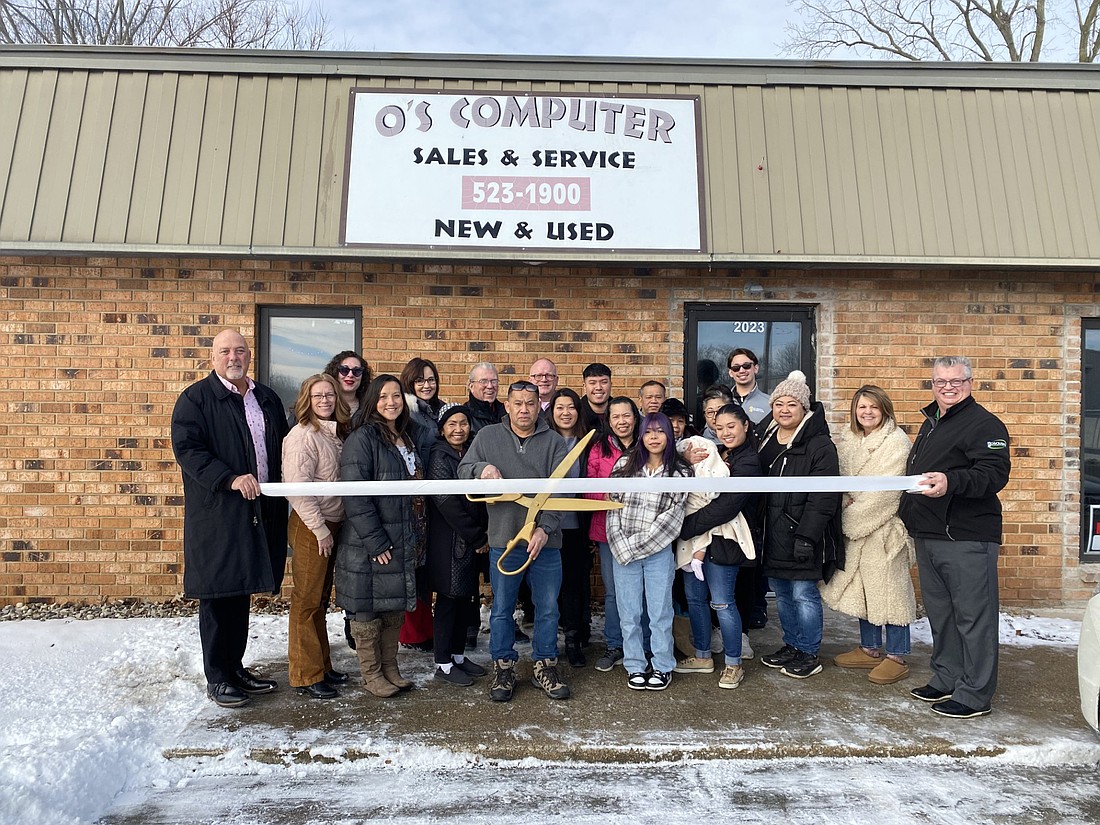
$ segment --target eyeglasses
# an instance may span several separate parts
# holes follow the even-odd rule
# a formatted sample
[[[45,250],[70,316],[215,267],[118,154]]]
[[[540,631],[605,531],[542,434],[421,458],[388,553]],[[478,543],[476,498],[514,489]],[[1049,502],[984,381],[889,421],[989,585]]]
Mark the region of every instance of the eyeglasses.
[[[530,378],[535,382],[544,381],[551,381],[557,378],[557,374],[543,373],[537,374],[531,374]]]
[[[328,392],[329,393],[317,394],[311,394],[310,398],[315,401],[321,401],[332,400],[336,397],[334,393]]]
[[[499,379],[481,379],[469,382],[472,384],[476,384],[483,387],[495,386],[499,386],[500,382]]]
[[[364,367],[351,367],[344,365],[337,366],[337,372],[342,376],[346,376],[350,374],[355,377],[361,377],[364,373]]]
[[[732,371],[742,371],[749,370],[756,365],[752,362],[744,362],[746,363],[734,364],[730,364],[729,369]]]
[[[509,385],[508,390],[509,393],[517,391],[521,391],[538,392],[538,387],[532,382],[523,380],[519,380]]]
[[[418,378],[413,381],[415,386],[434,385],[438,383],[436,378]]]
[[[942,379],[934,379],[931,384],[938,389],[942,389],[949,386],[956,389],[972,379],[970,378],[964,378],[962,379],[952,379],[948,380]]]

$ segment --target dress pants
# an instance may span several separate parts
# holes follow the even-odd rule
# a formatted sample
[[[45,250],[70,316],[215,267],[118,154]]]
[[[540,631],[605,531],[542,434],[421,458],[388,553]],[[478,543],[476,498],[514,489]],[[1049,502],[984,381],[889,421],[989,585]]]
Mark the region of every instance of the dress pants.
[[[247,644],[251,595],[241,595],[199,600],[199,627],[205,673],[208,685],[231,681],[235,672],[243,667],[243,657]]]

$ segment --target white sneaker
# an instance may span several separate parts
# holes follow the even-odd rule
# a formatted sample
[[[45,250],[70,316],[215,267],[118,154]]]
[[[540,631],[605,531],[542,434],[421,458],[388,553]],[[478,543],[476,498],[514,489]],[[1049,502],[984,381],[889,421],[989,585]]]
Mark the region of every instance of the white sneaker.
[[[713,628],[712,633],[711,650],[712,654],[723,653],[724,649],[724,646],[721,633],[720,628]]]
[[[743,633],[742,636],[742,659],[745,660],[754,658],[754,652],[750,644],[748,635]]]

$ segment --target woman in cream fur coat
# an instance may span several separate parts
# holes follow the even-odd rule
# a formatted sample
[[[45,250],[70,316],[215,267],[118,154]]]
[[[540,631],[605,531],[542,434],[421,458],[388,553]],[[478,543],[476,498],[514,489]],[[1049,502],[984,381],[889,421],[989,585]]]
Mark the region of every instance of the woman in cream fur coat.
[[[819,585],[824,602],[837,611],[859,618],[861,646],[836,657],[835,664],[841,667],[868,669],[870,682],[889,685],[907,677],[910,670],[904,659],[910,654],[910,624],[915,618],[915,597],[909,570],[915,562],[913,546],[898,515],[901,491],[846,492],[843,503],[842,519],[846,548],[845,569],[837,572],[830,581]],[[842,475],[857,476],[903,475],[911,444],[906,434],[897,427],[893,406],[885,391],[875,385],[865,385],[856,392],[852,400],[850,431],[843,434],[837,448]],[[885,626],[885,657],[882,649]]]

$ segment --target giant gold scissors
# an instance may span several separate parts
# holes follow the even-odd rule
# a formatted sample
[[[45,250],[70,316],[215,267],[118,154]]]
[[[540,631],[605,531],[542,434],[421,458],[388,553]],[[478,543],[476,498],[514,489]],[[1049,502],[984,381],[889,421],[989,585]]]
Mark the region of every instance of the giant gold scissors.
[[[537,525],[536,520],[542,510],[577,511],[603,511],[622,508],[622,504],[617,502],[575,498],[554,498],[550,490],[533,496],[517,493],[507,493],[485,496],[467,494],[468,500],[490,504],[504,502],[516,503],[527,508],[527,519],[515,536],[509,541],[497,563],[497,569],[501,574],[510,576],[522,573],[534,561],[530,556],[520,567],[512,571],[505,570],[501,564],[504,560],[520,542],[530,542]],[[549,480],[562,479],[579,458],[593,437],[595,431],[589,431],[569,452],[549,476]]]

